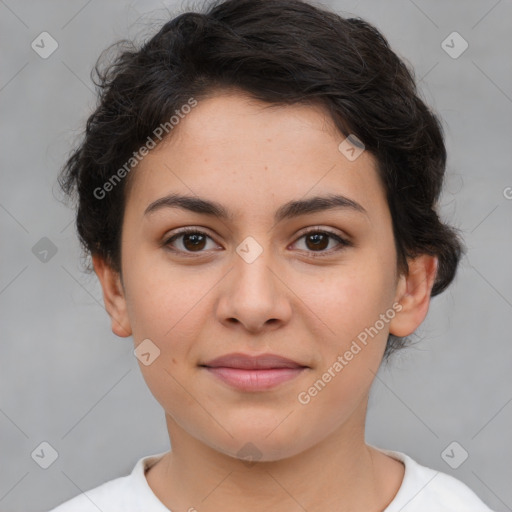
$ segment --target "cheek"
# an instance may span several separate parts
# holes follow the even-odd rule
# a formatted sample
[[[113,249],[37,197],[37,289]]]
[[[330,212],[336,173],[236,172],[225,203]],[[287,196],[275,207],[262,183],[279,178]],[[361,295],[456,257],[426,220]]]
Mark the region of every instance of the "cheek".
[[[127,287],[127,305],[133,332],[134,341],[136,346],[148,338],[158,348],[159,356],[151,366],[141,365],[141,369],[152,391],[158,392],[158,386],[168,387],[173,382],[169,372],[179,380],[180,374],[184,369],[183,361],[195,359],[192,354],[197,340],[201,338],[201,333],[207,314],[205,310],[209,305],[207,293],[215,284],[214,279],[211,275],[202,277],[197,271],[192,275],[193,269],[181,269],[173,268],[168,264],[163,266],[147,265],[132,266],[132,271]]]
[[[294,291],[305,306],[304,310],[310,318],[316,318],[322,329],[322,335],[317,338],[318,342],[330,340],[335,349],[348,343],[366,328],[372,326],[379,319],[379,315],[386,312],[394,295],[393,275],[387,262],[374,257],[363,258],[359,257],[357,262],[337,267],[330,270],[329,274],[318,279],[312,276],[302,277],[293,285]]]
[[[144,266],[139,264],[130,275],[130,280],[127,286],[129,315],[134,333],[134,338],[138,341],[145,338],[154,338],[167,345],[173,340],[180,337],[176,334],[199,324],[201,318],[198,314],[204,295],[214,284],[212,276],[205,274],[203,279],[192,267],[186,268],[173,267],[169,262],[165,264],[154,262],[149,265],[147,261]]]
[[[200,338],[201,325],[205,317],[205,312],[201,310],[199,302],[200,296],[204,294],[180,293],[168,289],[163,282],[148,283],[146,288],[140,290],[140,294],[132,305],[136,315],[136,325],[133,329],[133,335],[136,345],[149,338],[156,347],[157,356],[148,366],[139,361],[140,369],[148,388],[167,413],[174,417],[174,412],[178,410],[183,417],[187,417],[190,411],[195,410],[197,404],[190,388],[191,369],[188,365],[194,363],[194,342]]]

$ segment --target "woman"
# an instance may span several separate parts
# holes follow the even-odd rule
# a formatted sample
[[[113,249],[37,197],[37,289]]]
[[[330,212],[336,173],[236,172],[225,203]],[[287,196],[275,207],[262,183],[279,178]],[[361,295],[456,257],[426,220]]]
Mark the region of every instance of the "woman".
[[[321,511],[490,511],[465,484],[447,475],[422,466],[403,453],[379,449],[365,443],[365,422],[369,391],[382,360],[401,347],[426,317],[431,297],[442,292],[453,280],[463,248],[455,230],[441,221],[436,211],[445,169],[446,153],[439,121],[418,96],[412,75],[376,29],[360,19],[347,19],[298,0],[229,0],[212,5],[205,13],[185,13],[169,21],[141,49],[125,49],[109,67],[99,71],[100,103],[88,121],[85,137],[64,168],[59,181],[67,193],[78,192],[77,228],[84,248],[91,255],[115,335],[133,338],[143,377],[165,413],[172,450],[140,459],[131,475],[112,480],[55,508],[55,512],[96,510],[115,511]]]

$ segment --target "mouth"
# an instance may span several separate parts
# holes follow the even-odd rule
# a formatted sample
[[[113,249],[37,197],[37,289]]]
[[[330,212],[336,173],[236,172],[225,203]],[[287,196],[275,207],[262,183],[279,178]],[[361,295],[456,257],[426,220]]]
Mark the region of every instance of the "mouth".
[[[199,365],[212,375],[230,386],[243,391],[261,391],[268,390],[297,377],[310,367],[287,358],[272,354],[267,354],[256,356],[251,356],[239,353],[222,356]]]

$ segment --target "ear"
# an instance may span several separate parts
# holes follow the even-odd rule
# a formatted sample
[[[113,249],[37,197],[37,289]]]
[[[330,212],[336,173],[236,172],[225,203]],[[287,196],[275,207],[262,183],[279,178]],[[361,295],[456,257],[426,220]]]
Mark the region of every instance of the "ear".
[[[120,337],[127,337],[132,335],[132,331],[127,312],[124,290],[120,278],[119,273],[115,272],[100,256],[93,256],[92,259],[95,272],[98,277],[102,287],[105,307],[111,319],[111,328],[113,333]]]
[[[413,333],[426,317],[430,302],[430,296],[437,272],[438,262],[438,257],[424,254],[412,259],[408,260],[409,271],[407,275],[400,275],[395,301],[403,307],[395,316],[390,323],[390,334],[400,337],[407,336]]]

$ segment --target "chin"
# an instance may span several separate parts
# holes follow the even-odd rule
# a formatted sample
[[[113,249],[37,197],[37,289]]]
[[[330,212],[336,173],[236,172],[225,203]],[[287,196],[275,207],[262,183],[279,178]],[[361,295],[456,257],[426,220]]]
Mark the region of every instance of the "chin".
[[[239,425],[234,429],[229,430],[233,436],[218,443],[209,443],[212,448],[221,453],[240,460],[250,466],[257,462],[272,462],[282,460],[296,455],[302,452],[305,448],[291,432],[283,428],[281,432],[277,433],[276,424],[266,425],[258,429],[251,425],[244,429]]]

